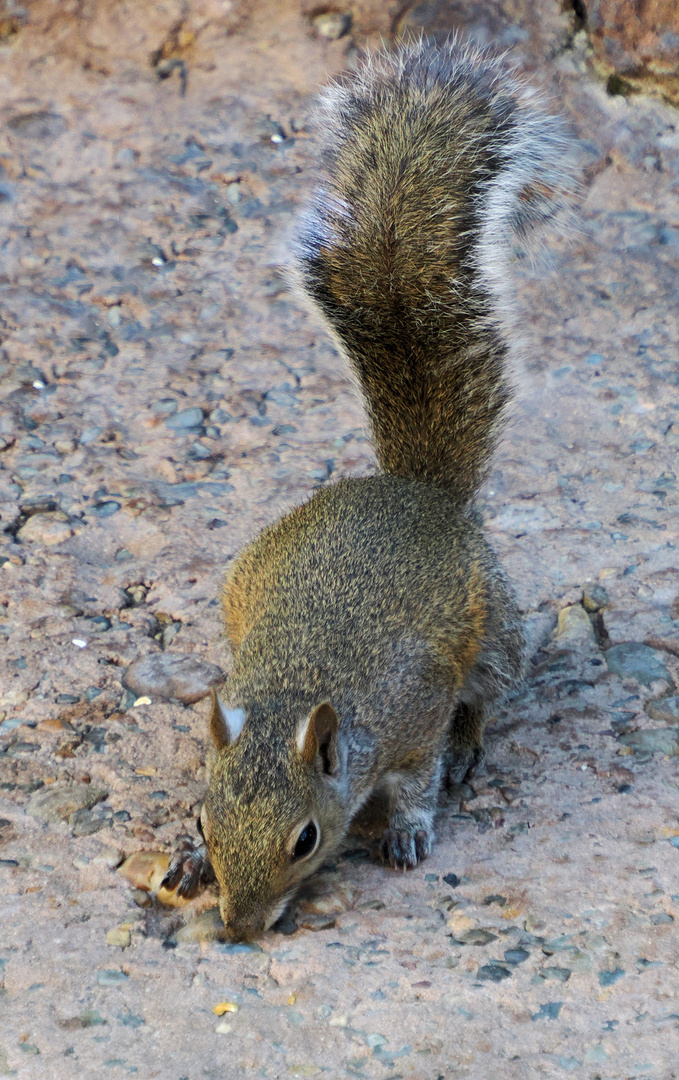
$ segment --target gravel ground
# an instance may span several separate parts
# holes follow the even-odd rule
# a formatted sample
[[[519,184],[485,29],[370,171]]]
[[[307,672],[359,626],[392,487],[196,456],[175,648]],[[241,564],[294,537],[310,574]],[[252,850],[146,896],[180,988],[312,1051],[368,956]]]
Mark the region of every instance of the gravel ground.
[[[465,31],[507,46],[552,96],[583,142],[582,230],[568,244],[553,238],[539,266],[516,265],[527,355],[524,391],[481,504],[491,537],[516,585],[529,636],[527,679],[487,729],[487,765],[443,799],[433,857],[406,876],[381,867],[371,832],[360,833],[278,928],[250,947],[215,941],[214,894],[180,908],[152,892],[173,843],[191,824],[205,789],[206,692],[230,663],[220,639],[218,593],[225,567],[244,541],[327,479],[374,468],[360,404],[331,343],[287,292],[279,267],[295,214],[314,176],[306,125],[312,89],[399,22],[445,32],[457,5],[421,4],[405,16],[389,4],[356,3],[353,25],[296,2],[66,5],[34,0],[28,21],[0,47],[0,363],[3,387],[0,420],[0,906],[0,1075],[68,1080],[74,1076],[187,1079],[262,1076],[531,1080],[536,1077],[666,1080],[679,1076],[679,880],[679,571],[677,559],[679,148],[676,110],[646,97],[611,97],[589,73],[586,43],[555,0],[483,16],[470,4]]]

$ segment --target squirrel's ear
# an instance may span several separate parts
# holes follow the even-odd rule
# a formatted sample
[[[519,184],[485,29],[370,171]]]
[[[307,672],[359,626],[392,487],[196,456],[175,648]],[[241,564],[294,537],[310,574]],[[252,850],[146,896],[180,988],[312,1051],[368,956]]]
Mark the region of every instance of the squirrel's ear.
[[[210,733],[216,748],[219,752],[238,738],[244,725],[246,717],[245,711],[241,708],[229,709],[222,702],[217,692],[213,686],[211,695]]]
[[[297,740],[297,745],[301,759],[311,766],[320,758],[324,774],[332,776],[337,774],[339,766],[337,746],[337,734],[339,726],[339,719],[333,707],[326,701],[315,707],[299,729]]]

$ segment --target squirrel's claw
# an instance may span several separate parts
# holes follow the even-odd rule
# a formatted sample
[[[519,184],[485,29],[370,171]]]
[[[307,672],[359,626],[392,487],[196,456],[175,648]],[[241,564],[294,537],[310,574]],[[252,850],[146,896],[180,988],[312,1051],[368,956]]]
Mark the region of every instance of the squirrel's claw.
[[[381,843],[381,852],[383,860],[390,864],[392,868],[405,870],[413,868],[430,854],[431,848],[431,838],[428,832],[422,828],[412,833],[406,830],[386,829],[383,835]]]
[[[189,837],[182,837],[171,859],[166,873],[161,883],[161,888],[172,890],[176,888],[178,896],[187,899],[191,899],[196,896],[200,889],[214,881],[214,872],[210,863],[205,844],[195,845]]]

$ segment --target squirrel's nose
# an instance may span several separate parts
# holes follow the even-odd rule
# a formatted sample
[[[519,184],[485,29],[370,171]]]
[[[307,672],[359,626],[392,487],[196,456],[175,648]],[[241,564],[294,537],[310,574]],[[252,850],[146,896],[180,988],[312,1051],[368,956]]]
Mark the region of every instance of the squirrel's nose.
[[[262,933],[264,928],[264,919],[256,915],[242,916],[230,911],[226,902],[221,897],[219,906],[221,917],[224,924],[224,935],[230,942],[247,942],[253,940],[257,935]]]

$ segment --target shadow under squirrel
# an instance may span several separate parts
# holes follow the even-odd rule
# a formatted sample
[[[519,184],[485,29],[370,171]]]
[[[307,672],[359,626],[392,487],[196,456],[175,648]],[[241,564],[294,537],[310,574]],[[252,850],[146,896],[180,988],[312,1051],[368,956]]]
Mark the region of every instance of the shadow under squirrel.
[[[382,839],[383,856],[393,867],[411,868],[430,853],[440,785],[461,779],[481,757],[485,711],[521,673],[522,632],[513,595],[472,505],[490,462],[510,393],[511,294],[507,284],[512,244],[561,205],[570,185],[561,122],[532,104],[532,92],[484,53],[452,42],[440,48],[421,42],[369,59],[322,94],[318,111],[322,180],[300,224],[295,273],[298,284],[326,323],[353,370],[366,403],[381,472],[326,486],[244,548],[228,573],[223,595],[226,635],[234,656],[223,705],[214,693],[210,729],[215,746],[210,781],[199,824],[204,845],[181,844],[163,882],[188,897],[216,876],[227,937],[250,939],[276,922],[301,883],[336,853],[359,809],[378,791],[388,799],[389,825]]]

